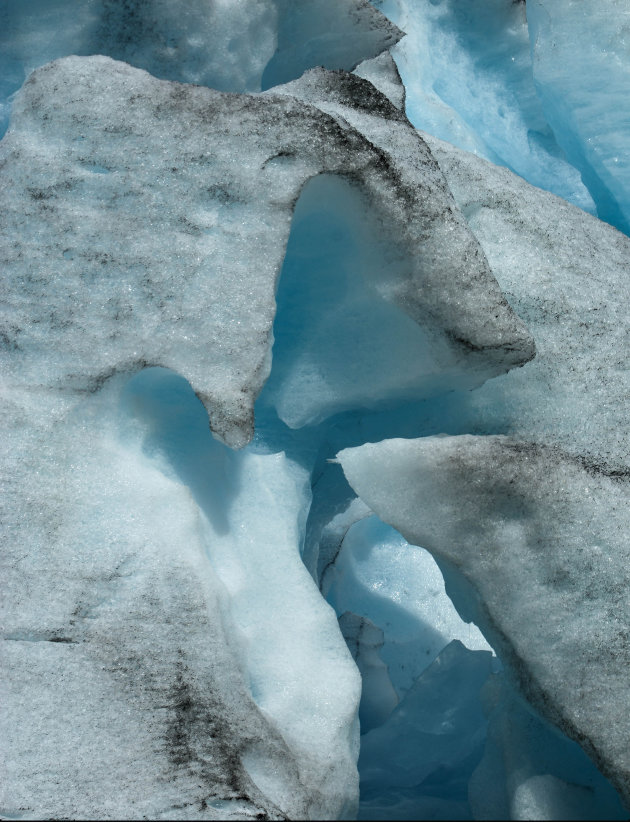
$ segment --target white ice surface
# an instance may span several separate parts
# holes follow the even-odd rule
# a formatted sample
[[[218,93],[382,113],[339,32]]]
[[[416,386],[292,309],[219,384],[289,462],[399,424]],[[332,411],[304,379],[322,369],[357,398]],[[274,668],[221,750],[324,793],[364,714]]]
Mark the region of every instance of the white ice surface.
[[[326,171],[352,175],[353,182],[370,201],[384,238],[398,232],[393,267],[375,266],[369,287],[421,325],[431,345],[430,356],[451,380],[474,385],[532,357],[533,347],[527,331],[506,303],[477,244],[453,202],[440,171],[424,145],[406,124],[373,123],[367,135],[290,96],[289,92],[310,96],[310,88],[283,86],[283,95],[237,96],[156,80],[142,71],[104,57],[70,58],[51,63],[33,74],[16,100],[12,126],[0,148],[4,176],[2,257],[9,287],[0,322],[10,354],[5,373],[10,380],[72,392],[91,390],[116,371],[135,371],[148,364],[169,367],[186,377],[209,409],[212,428],[228,444],[243,445],[253,433],[253,402],[269,372],[274,294],[296,200],[306,180]],[[389,105],[369,84],[358,78],[319,71],[307,76],[311,85],[322,77],[361,86]],[[378,131],[397,134],[388,163],[371,141]],[[427,391],[437,379],[429,373]]]
[[[12,480],[4,500],[4,523],[10,538],[3,559],[4,594],[2,623],[8,748],[12,753],[4,787],[5,807],[26,808],[36,816],[84,818],[231,818],[265,811],[270,817],[335,818],[352,814],[357,801],[357,706],[361,684],[332,612],[321,597],[299,557],[300,512],[309,499],[302,474],[280,454],[266,456],[234,452],[211,438],[205,410],[184,379],[162,369],[147,369],[130,381],[117,377],[61,420],[43,392],[13,391],[3,419],[5,431],[12,431],[8,466]]]
[[[277,817],[280,808],[253,784],[242,758],[262,745],[273,767],[285,773],[285,789],[274,796],[295,805],[295,814],[307,812],[294,758],[271,720],[263,716],[249,693],[247,679],[233,645],[237,632],[229,613],[228,596],[206,555],[209,526],[185,485],[167,476],[134,443],[120,441],[117,390],[111,390],[78,406],[69,419],[57,420],[44,392],[13,392],[2,418],[13,461],[3,501],[5,534],[19,536],[6,542],[3,558],[3,748],[9,755],[3,782],[3,806],[37,818],[232,818],[263,810]]]

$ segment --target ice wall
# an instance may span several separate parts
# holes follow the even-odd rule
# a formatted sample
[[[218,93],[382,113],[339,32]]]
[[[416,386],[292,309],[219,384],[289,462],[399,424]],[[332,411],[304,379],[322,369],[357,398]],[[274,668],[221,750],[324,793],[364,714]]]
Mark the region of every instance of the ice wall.
[[[467,2],[456,0],[428,0],[418,3],[407,0],[374,0],[374,4],[408,34],[392,51],[407,89],[406,111],[414,126],[512,170],[533,184],[551,191],[628,233],[628,185],[624,156],[629,136],[626,99],[630,90],[630,73],[627,46],[627,8],[622,0],[582,2],[578,0],[547,0]]]
[[[629,22],[627,4],[618,0],[577,2],[573,0],[528,0],[527,16],[532,46],[534,77],[545,114],[569,160],[578,168],[597,205],[599,217],[628,233],[630,229],[630,173],[627,157],[627,141],[630,128],[627,103],[630,92],[630,47],[628,43]]]

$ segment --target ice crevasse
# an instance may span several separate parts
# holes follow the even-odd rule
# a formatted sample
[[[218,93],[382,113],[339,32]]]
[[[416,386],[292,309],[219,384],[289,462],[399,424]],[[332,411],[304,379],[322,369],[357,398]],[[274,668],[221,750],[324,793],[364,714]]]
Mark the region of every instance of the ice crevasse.
[[[536,819],[625,818],[630,797],[628,658],[628,283],[627,192],[621,151],[628,133],[620,105],[628,70],[623,10],[612,0],[600,4],[590,28],[572,0],[474,3],[256,0],[252,2],[33,2],[3,7],[3,110],[8,127],[0,146],[1,371],[3,388],[2,525],[3,818]],[[576,36],[588,44],[569,73],[558,59]],[[612,80],[601,98],[602,71]]]

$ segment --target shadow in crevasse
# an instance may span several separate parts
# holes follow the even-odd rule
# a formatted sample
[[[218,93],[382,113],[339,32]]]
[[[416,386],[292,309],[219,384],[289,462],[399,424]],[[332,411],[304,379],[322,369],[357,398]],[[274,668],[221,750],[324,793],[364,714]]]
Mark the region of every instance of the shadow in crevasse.
[[[121,409],[141,430],[143,453],[162,460],[165,468],[172,470],[179,480],[189,488],[195,500],[219,535],[229,531],[229,513],[231,502],[236,496],[239,488],[239,455],[213,437],[209,428],[207,411],[186,379],[166,368],[152,367],[143,370],[131,378],[122,391]]]

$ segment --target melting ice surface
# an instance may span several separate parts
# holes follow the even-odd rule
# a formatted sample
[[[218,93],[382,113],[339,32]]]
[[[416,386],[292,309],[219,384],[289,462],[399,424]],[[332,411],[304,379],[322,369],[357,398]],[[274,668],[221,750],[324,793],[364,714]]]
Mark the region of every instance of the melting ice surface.
[[[129,289],[173,325],[165,350],[188,356],[177,335],[179,288],[169,283],[174,265],[190,284],[221,256],[240,272],[238,301],[224,300],[224,330],[251,323],[247,277],[272,255],[247,219],[259,218],[266,237],[288,235],[288,202],[297,199],[277,289],[271,365],[263,350],[252,370],[262,389],[255,406],[255,439],[237,452],[211,436],[204,406],[187,380],[143,352],[128,355],[127,374],[95,373],[88,388],[70,368],[43,389],[47,368],[11,395],[7,418],[16,430],[16,457],[8,462],[21,498],[11,527],[43,534],[25,584],[18,571],[8,584],[19,611],[6,634],[19,727],[13,729],[12,787],[2,812],[8,819],[42,813],[79,818],[97,805],[102,814],[178,818],[355,816],[359,760],[359,819],[626,818],[616,792],[583,751],[528,703],[480,631],[482,604],[453,561],[437,560],[374,513],[347,479],[336,457],[342,450],[399,437],[516,433],[589,458],[623,459],[623,298],[624,238],[507,176],[436,141],[431,148],[510,301],[534,331],[539,354],[534,363],[496,378],[496,360],[475,376],[453,355],[447,335],[415,320],[404,289],[410,259],[400,223],[386,221],[374,201],[387,174],[405,189],[401,169],[420,161],[390,105],[347,75],[314,73],[305,87],[252,103],[250,127],[257,139],[269,131],[273,115],[260,128],[255,108],[276,105],[276,130],[286,139],[274,157],[258,156],[238,128],[219,160],[233,187],[203,189],[206,169],[196,178],[204,192],[196,215],[194,186],[179,178],[183,215],[168,205],[169,120],[154,147],[160,173],[140,212],[171,215],[180,246],[143,234]],[[578,15],[571,0],[459,2],[448,0],[374,2],[408,37],[362,3],[258,1],[211,4],[45,1],[4,5],[2,112],[33,67],[70,53],[105,53],[159,77],[234,92],[268,91],[314,67],[353,70],[402,97],[390,60],[370,61],[390,46],[406,88],[406,112],[413,125],[491,161],[627,231],[629,193],[624,167],[623,104],[627,81],[623,9],[612,0]],[[140,195],[128,167],[115,142],[126,124],[112,126],[113,171],[82,157],[77,134],[80,173],[41,152],[37,160],[60,176],[54,188],[32,190],[27,208],[33,237],[41,238],[47,210],[78,184],[88,203],[81,254],[53,244],[41,252],[55,266],[60,250],[68,305],[38,301],[33,350],[45,319],[57,335],[75,321],[71,277],[100,276],[112,259],[94,241],[126,246],[112,218],[92,237],[106,188],[114,204]],[[290,127],[307,111],[287,97],[323,90],[332,95],[317,114],[331,146]],[[192,368],[196,380],[230,373],[230,339],[222,330],[213,337],[213,359]],[[106,272],[93,305],[110,352],[118,345],[106,311],[118,311]],[[2,340],[17,383],[32,351],[10,325]],[[192,290],[186,313],[203,328],[216,296],[212,286]],[[212,165],[203,152],[181,136],[182,166]],[[454,202],[444,200],[443,221],[453,237],[464,222]],[[589,417],[571,425],[571,402],[585,393]],[[342,168],[348,144],[367,157],[363,166]],[[242,362],[264,348],[262,319]],[[92,793],[65,799],[80,771]],[[73,206],[69,198],[50,234],[56,238]],[[467,244],[465,272],[480,259],[476,246]],[[426,300],[439,303],[444,267]],[[49,698],[49,680],[64,680],[54,704]],[[56,781],[64,784],[64,797],[49,810]],[[242,180],[268,175],[252,195]],[[589,437],[592,418],[600,429],[599,452]],[[430,521],[421,501],[407,517]],[[341,91],[363,94],[355,112]],[[379,148],[357,141],[356,122]],[[577,350],[577,338],[592,354],[590,367]],[[568,347],[557,318],[575,331]],[[133,302],[134,324],[151,325]],[[204,93],[192,126],[202,128]],[[111,774],[116,796],[102,784],[102,773]],[[599,305],[589,284],[602,277]],[[168,294],[160,294],[162,265],[167,272]],[[420,239],[438,230],[427,218]],[[273,290],[258,302],[270,313]],[[94,354],[78,343],[82,365]],[[50,538],[60,549],[50,558],[45,550]],[[599,9],[593,37],[587,20]],[[561,236],[549,237],[558,214]],[[65,364],[62,344],[51,359]],[[57,716],[72,717],[61,732]],[[595,384],[604,373],[608,394]]]

